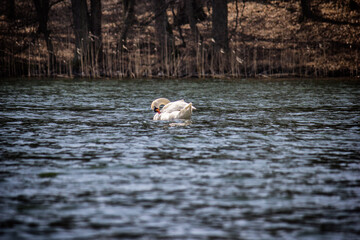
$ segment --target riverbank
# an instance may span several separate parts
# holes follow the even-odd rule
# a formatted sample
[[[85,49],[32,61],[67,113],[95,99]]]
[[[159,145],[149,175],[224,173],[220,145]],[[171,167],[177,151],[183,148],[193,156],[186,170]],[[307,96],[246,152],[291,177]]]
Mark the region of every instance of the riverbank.
[[[169,23],[172,27],[174,54],[162,62],[158,62],[153,20],[144,26],[144,21],[151,18],[150,7],[147,1],[138,3],[135,12],[136,20],[129,30],[126,44],[119,48],[119,33],[124,25],[123,12],[119,3],[113,0],[103,1],[102,35],[103,33],[101,60],[98,64],[89,59],[75,63],[74,58],[75,47],[72,29],[71,11],[69,11],[70,1],[63,1],[53,6],[49,15],[49,24],[56,62],[51,63],[44,39],[36,35],[37,25],[31,13],[20,17],[12,24],[8,23],[3,15],[0,22],[1,26],[0,44],[1,48],[0,63],[2,69],[1,76],[51,76],[84,77],[137,78],[172,77],[176,78],[193,77],[203,78],[212,77],[282,77],[286,76],[297,77],[355,77],[360,75],[360,1],[338,1],[326,2],[314,0],[311,5],[313,16],[303,17],[300,1],[267,1],[263,3],[255,1],[246,2],[228,1],[229,51],[215,54],[214,43],[211,37],[211,7],[203,6],[205,18],[196,24],[202,39],[196,46],[191,46],[191,30],[189,24],[174,26],[174,6],[170,5],[167,9]],[[19,12],[34,8],[29,2],[18,7]]]

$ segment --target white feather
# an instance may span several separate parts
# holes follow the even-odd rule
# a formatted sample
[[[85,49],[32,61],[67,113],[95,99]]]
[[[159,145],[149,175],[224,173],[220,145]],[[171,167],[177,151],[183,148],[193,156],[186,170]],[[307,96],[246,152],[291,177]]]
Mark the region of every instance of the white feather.
[[[196,109],[196,108],[192,106],[192,103],[187,103],[183,100],[179,100],[174,102],[170,102],[168,99],[164,98],[161,98],[154,100],[151,105],[151,109],[154,110],[155,107],[160,109],[161,104],[165,106],[161,109],[160,113],[156,113],[153,118],[153,120],[165,120],[184,119],[190,119],[192,114],[192,111]]]

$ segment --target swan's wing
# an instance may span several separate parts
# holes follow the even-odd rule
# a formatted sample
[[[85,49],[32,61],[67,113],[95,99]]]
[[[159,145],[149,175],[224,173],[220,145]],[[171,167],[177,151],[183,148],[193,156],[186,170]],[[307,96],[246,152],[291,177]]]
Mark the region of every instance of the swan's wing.
[[[184,100],[177,100],[179,101],[171,102],[169,103],[164,106],[161,110],[162,113],[169,113],[182,110],[184,108],[188,105]]]
[[[154,120],[165,120],[184,119],[190,119],[191,117],[193,108],[192,103],[190,103],[188,104],[184,102],[185,107],[184,107],[180,110],[170,111],[168,110],[175,109],[178,107],[184,105],[181,103],[175,104],[172,104],[165,109],[167,111],[161,111],[161,113],[156,113],[153,119]]]
[[[178,117],[180,119],[190,119],[192,114],[193,106],[192,108],[192,103],[188,103],[190,104],[187,104],[185,108],[184,108],[179,112]]]

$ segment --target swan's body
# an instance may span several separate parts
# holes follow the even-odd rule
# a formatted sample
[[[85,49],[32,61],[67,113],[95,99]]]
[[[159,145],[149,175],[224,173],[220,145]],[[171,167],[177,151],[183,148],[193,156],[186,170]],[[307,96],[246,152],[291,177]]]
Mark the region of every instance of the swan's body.
[[[151,109],[157,113],[153,116],[153,120],[164,120],[185,119],[190,119],[192,114],[192,111],[196,109],[192,105],[192,103],[187,103],[183,100],[179,100],[174,102],[170,102],[168,99],[164,98],[161,98],[154,100],[151,105]],[[160,106],[161,106],[164,105],[164,107],[163,107],[160,112]]]

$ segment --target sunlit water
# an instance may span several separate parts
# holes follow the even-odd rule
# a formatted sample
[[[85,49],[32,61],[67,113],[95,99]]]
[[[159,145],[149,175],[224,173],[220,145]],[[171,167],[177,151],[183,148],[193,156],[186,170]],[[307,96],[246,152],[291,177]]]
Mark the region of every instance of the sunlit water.
[[[118,80],[71,80],[7,79],[0,82],[0,239],[360,239],[360,85],[358,80]],[[172,100],[184,99],[198,108],[190,122],[158,122],[152,120],[151,103],[157,97],[166,97]]]

